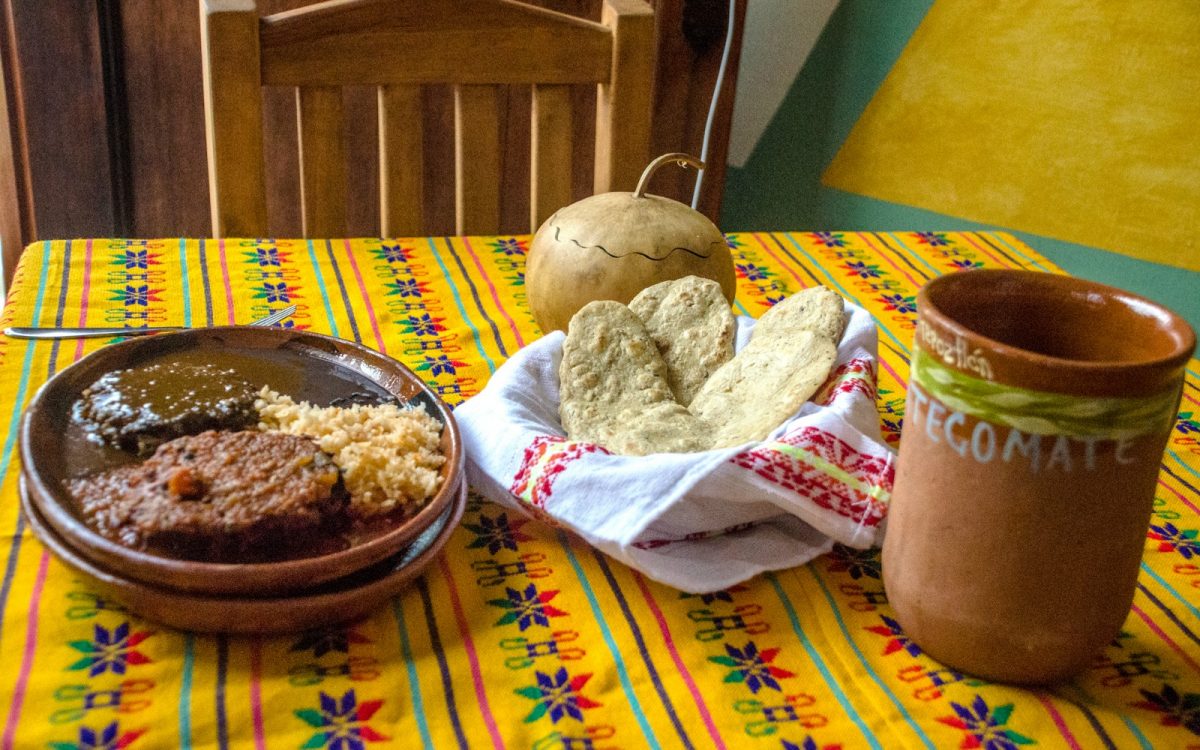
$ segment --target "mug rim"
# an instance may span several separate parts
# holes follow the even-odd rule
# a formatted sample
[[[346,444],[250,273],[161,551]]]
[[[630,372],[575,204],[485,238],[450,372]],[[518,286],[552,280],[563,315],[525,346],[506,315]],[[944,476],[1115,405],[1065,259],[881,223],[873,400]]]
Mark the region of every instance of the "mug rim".
[[[938,324],[952,332],[983,344],[1005,359],[1023,361],[1039,367],[1050,367],[1062,372],[1080,375],[1109,375],[1139,372],[1170,371],[1182,366],[1189,360],[1196,346],[1196,334],[1187,320],[1164,305],[1134,293],[1102,283],[1076,277],[1037,271],[1012,269],[975,269],[940,276],[929,281],[918,292],[918,319],[925,314],[932,313]],[[933,298],[944,289],[965,285],[991,285],[1003,279],[1034,280],[1044,286],[1055,286],[1064,294],[1069,292],[1097,294],[1128,307],[1142,307],[1153,311],[1153,316],[1161,320],[1163,335],[1171,339],[1172,347],[1169,352],[1154,358],[1119,360],[1095,360],[1075,359],[1042,353],[993,338],[965,325],[942,309]]]

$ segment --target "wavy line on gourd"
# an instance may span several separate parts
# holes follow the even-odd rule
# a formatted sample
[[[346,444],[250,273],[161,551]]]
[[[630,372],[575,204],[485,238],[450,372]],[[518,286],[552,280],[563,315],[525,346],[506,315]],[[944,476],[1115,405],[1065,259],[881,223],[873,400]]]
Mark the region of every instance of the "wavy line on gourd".
[[[568,240],[581,249],[598,249],[605,254],[614,259],[618,259],[632,255],[639,255],[651,261],[662,262],[669,258],[678,250],[692,255],[700,259],[707,260],[711,258],[711,250],[709,255],[703,255],[691,249],[678,246],[673,248],[665,255],[661,257],[656,257],[636,251],[620,255],[614,254],[601,245],[595,245],[585,246],[573,238]],[[554,239],[559,242],[563,241],[560,235],[562,228],[554,224]],[[719,244],[715,241],[709,245]]]

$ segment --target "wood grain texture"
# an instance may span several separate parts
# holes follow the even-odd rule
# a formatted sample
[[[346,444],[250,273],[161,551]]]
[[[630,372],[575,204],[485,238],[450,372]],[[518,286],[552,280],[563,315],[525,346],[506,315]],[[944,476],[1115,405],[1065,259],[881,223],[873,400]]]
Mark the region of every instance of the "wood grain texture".
[[[529,232],[531,185],[530,179],[532,86],[520,85],[499,86],[499,130],[498,134],[500,153],[500,222],[496,231],[502,234],[514,234]]]
[[[346,151],[343,135],[342,89],[336,87],[302,87],[297,90],[297,116],[299,139],[302,219],[304,236],[311,238],[343,237],[346,233]]]
[[[722,54],[728,17],[728,6],[724,2],[690,3],[685,0],[653,0],[656,14],[656,64],[651,155],[681,151],[701,157],[704,131]],[[728,64],[715,115],[698,209],[715,222],[719,220],[728,150],[728,141],[747,0],[737,0],[734,35]],[[650,191],[690,204],[697,175],[693,170],[663,169],[656,174]],[[704,28],[708,44],[697,48],[694,43],[698,27]],[[691,27],[692,34],[686,33],[685,27]]]
[[[656,123],[651,142],[651,154],[656,156],[663,153],[682,152],[701,157],[703,130],[703,121],[696,127],[694,115],[696,110],[690,103],[691,98],[697,98],[697,106],[708,107],[720,55],[710,55],[707,59],[689,43],[683,31],[683,16],[686,0],[655,0],[656,12],[664,14],[656,25],[656,40],[658,56],[656,63],[656,82],[653,107]],[[657,171],[648,187],[649,192],[673,198],[689,204],[697,174],[695,170],[668,166]],[[674,23],[661,22],[666,18],[675,19]],[[666,75],[672,69],[677,75]],[[659,123],[658,117],[666,117]]]
[[[123,102],[110,102],[110,109],[125,110],[125,141],[128,151],[128,196],[124,196],[130,232],[137,236],[207,236],[211,229],[206,162],[204,104],[199,15],[189,3],[183,3],[192,13],[182,13],[160,0],[120,0],[120,8]]]
[[[389,0],[354,0],[344,3],[327,3],[263,18],[263,82],[269,85],[320,85],[426,83],[580,83],[606,80],[611,46],[611,35],[597,24],[560,13],[504,0],[459,0],[453,4],[438,0],[407,0],[401,4]]]
[[[118,0],[96,0],[98,37],[106,130],[108,145],[108,158],[114,232],[117,236],[128,236],[131,223],[131,168],[129,143],[128,110],[124,72],[124,55],[121,40],[121,14]]]
[[[17,74],[21,82],[19,91],[10,92],[21,97],[31,179],[31,203],[37,235],[28,238],[93,235],[111,236],[115,229],[106,110],[97,7],[95,3],[33,2],[12,2],[12,21],[16,44]]]
[[[723,85],[717,94],[718,98],[713,120],[707,156],[706,174],[697,208],[715,223],[719,223],[727,168],[730,130],[735,103],[737,74],[743,40],[743,33],[748,0],[736,0],[735,26]],[[697,80],[708,80],[708,91],[713,89],[716,73],[714,67],[711,76],[697,76]],[[699,91],[689,98],[696,101],[704,101]],[[688,137],[694,142],[697,137],[694,130]],[[712,57],[719,60],[719,52],[710,53]],[[702,124],[698,129],[702,135],[703,129]]]
[[[343,123],[345,150],[346,198],[346,237],[377,236],[381,235],[378,105],[378,88],[371,86],[348,86],[343,88]]]
[[[13,165],[17,187],[17,196],[21,213],[21,229],[24,236],[29,239],[36,235],[35,215],[32,209],[32,179],[28,156],[28,137],[26,119],[25,95],[20,63],[17,56],[18,41],[16,37],[12,0],[0,0],[0,65],[3,75],[6,116],[10,130]]]
[[[495,232],[500,220],[500,165],[498,93],[496,86],[478,85],[460,85],[455,87],[455,133],[456,235],[485,234]]]
[[[423,86],[423,105],[425,116],[423,139],[425,152],[423,182],[425,231],[434,236],[452,235],[455,230],[455,150],[454,127],[455,117],[454,86],[442,84]]]
[[[573,123],[571,202],[593,195],[594,186],[595,128],[596,86],[571,86],[570,91],[574,116]],[[532,4],[566,13],[599,23],[601,15],[602,0],[530,0]]]
[[[21,225],[21,217],[18,187],[18,174],[12,145],[11,130],[7,107],[0,107],[0,245],[2,249],[0,256],[0,267],[3,271],[3,277],[0,281],[0,294],[7,290],[17,263],[25,245]],[[3,79],[0,76],[0,95],[4,94],[5,90]]]
[[[595,166],[595,193],[615,190],[632,191],[641,172],[649,160],[650,118],[652,104],[653,58],[646,52],[653,49],[654,17],[649,6],[640,0],[605,0],[602,15],[603,23],[613,30],[615,40],[610,79],[598,87],[596,111]]]
[[[214,236],[265,237],[267,228],[262,131],[263,119],[258,48],[258,16],[252,12],[207,12],[207,0],[201,0],[202,53],[212,230]]]
[[[14,131],[14,162],[22,194],[21,221],[26,242],[49,236],[106,236],[116,231],[111,156],[106,121],[108,110],[121,103],[105,101],[97,14],[91,6],[81,11],[67,0],[0,0],[13,15],[11,60],[20,62],[9,70],[8,89],[10,121]],[[195,3],[162,3],[155,0],[104,0],[120,9],[127,138],[131,166],[127,200],[135,237],[209,233],[211,220],[205,192],[207,177],[200,80],[200,15]],[[656,61],[651,155],[670,150],[697,153],[722,44],[695,50],[682,30],[685,0],[649,0],[655,11]],[[262,234],[296,237],[302,234],[294,90],[284,87],[263,88],[264,178],[268,224]],[[422,87],[424,232],[436,235],[454,233],[454,96],[448,83]],[[347,90],[344,99],[347,160],[347,232],[366,235],[378,233],[379,196],[376,91],[365,87]],[[501,163],[500,232],[526,232],[530,221],[531,89],[526,85],[503,86],[498,96]],[[570,95],[574,112],[570,201],[592,194],[593,179],[596,85],[571,85]],[[701,210],[714,218],[718,212],[737,58],[736,39],[710,150]],[[601,0],[530,0],[530,5],[569,14],[599,26]],[[695,174],[663,171],[656,178],[651,191],[688,202]],[[259,15],[274,15],[311,5],[310,0],[257,0]],[[723,39],[724,10],[692,17],[694,22],[721,26],[706,36]],[[29,141],[19,142],[27,119]]]
[[[423,121],[422,92],[420,86],[387,86],[378,88],[379,128],[381,235],[387,237],[420,235],[423,227]]]
[[[266,185],[269,237],[302,237],[298,149],[298,135],[296,123],[296,89],[289,87],[263,87],[264,126],[263,130],[266,170],[265,181]],[[309,4],[309,0],[256,0],[260,17],[293,9]]]
[[[11,33],[11,1],[5,0],[0,6],[0,103],[0,168],[0,264],[3,274],[0,280],[0,294],[4,294],[10,285],[17,262],[27,241],[34,234],[26,225],[25,216],[31,221],[33,217],[32,206],[29,200],[29,172],[27,166],[27,138],[24,129],[19,80],[15,75],[14,39]]]
[[[571,203],[573,113],[569,86],[543,85],[533,87],[532,99],[530,231],[534,231],[559,208]]]

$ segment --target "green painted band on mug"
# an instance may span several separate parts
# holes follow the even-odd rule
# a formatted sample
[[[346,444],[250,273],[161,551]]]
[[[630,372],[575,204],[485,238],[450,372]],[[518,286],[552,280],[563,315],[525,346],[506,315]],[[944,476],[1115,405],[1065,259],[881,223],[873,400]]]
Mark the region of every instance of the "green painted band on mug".
[[[1076,396],[1032,390],[980,379],[947,367],[933,355],[917,347],[911,362],[911,380],[952,410],[962,412],[993,424],[1011,427],[1027,434],[1058,435],[1085,438],[1115,439],[1128,438],[1157,431],[1174,416],[1180,393],[1175,388],[1153,396],[1129,398]]]

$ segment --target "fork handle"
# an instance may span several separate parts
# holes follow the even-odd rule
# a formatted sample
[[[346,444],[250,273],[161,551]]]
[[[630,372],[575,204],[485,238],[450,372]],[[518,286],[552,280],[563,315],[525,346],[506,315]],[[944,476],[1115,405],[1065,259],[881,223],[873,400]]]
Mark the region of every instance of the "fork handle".
[[[95,327],[61,328],[43,327],[11,327],[4,329],[3,333],[12,338],[42,340],[81,338],[91,338],[121,336],[126,337],[146,335],[163,332],[187,330],[183,327],[157,327],[135,328]]]

